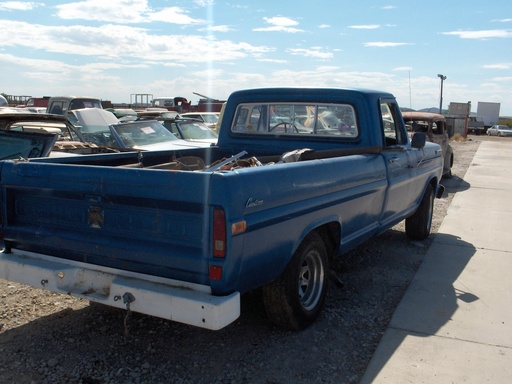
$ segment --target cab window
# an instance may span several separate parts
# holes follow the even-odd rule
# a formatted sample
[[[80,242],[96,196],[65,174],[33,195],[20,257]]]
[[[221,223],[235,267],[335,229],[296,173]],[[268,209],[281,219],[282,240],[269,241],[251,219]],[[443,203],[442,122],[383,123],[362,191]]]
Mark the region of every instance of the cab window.
[[[385,146],[403,145],[407,143],[407,138],[402,129],[398,116],[397,107],[395,103],[382,101],[380,105],[382,126],[383,133],[385,141]]]
[[[238,106],[232,128],[233,132],[254,134],[303,136],[310,135],[341,138],[346,139],[353,139],[359,137],[359,130],[355,110],[352,105],[346,104],[287,103],[266,103],[264,104],[243,104]]]

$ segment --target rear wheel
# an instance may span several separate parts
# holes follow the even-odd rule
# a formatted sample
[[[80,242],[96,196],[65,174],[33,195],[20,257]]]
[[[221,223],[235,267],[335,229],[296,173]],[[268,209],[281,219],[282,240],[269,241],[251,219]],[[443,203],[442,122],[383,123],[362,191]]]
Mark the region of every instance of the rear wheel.
[[[433,213],[434,201],[434,187],[429,183],[426,188],[422,199],[415,213],[406,219],[405,223],[406,235],[413,240],[425,240],[430,234]]]
[[[328,276],[328,257],[326,247],[319,233],[311,233],[304,240],[295,253],[282,275],[275,281],[263,287],[263,299],[267,315],[270,321],[283,328],[295,330],[300,330],[305,328],[313,322],[319,315],[323,306],[327,292]]]

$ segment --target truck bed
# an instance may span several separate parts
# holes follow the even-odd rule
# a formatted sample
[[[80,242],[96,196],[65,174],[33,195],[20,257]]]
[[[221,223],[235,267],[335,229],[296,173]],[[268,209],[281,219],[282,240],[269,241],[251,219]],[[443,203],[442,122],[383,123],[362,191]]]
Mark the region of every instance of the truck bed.
[[[376,216],[380,214],[380,201],[386,189],[386,173],[383,160],[374,148],[347,150],[307,152],[300,163],[274,163],[281,155],[260,157],[272,164],[226,171],[195,170],[174,170],[177,161],[158,163],[148,155],[144,162],[134,162],[135,156],[125,154],[85,156],[88,164],[96,157],[112,159],[109,166],[85,165],[59,163],[41,162],[4,162],[2,170],[2,200],[8,202],[9,211],[4,213],[3,232],[7,251],[12,248],[45,254],[60,258],[206,285],[210,285],[211,243],[206,227],[211,226],[213,207],[224,207],[229,222],[244,218],[249,225],[242,239],[249,248],[241,261],[242,255],[229,254],[230,260],[241,260],[228,267],[238,273],[227,273],[233,281],[223,283],[215,292],[225,294],[233,291],[238,275],[248,268],[253,257],[268,259],[269,265],[274,262],[261,247],[261,238],[271,238],[272,231],[286,231],[281,241],[299,239],[301,235],[286,228],[305,211],[316,212],[319,218],[329,209],[344,210],[346,243],[350,243],[352,227],[361,227],[360,209],[353,204],[354,199],[366,205],[371,213],[363,227],[370,232],[377,230]],[[324,175],[344,168],[344,163],[351,173],[340,172],[335,183]],[[215,162],[211,151],[207,151],[202,163]],[[249,278],[241,287],[249,290],[256,282]],[[264,206],[249,202],[252,195],[265,202]],[[278,259],[280,264],[272,266],[275,270],[282,269],[286,259]],[[318,162],[322,162],[322,173],[317,173]],[[266,246],[284,246],[267,242]],[[370,152],[361,156],[353,153]],[[297,246],[291,243],[287,247]]]

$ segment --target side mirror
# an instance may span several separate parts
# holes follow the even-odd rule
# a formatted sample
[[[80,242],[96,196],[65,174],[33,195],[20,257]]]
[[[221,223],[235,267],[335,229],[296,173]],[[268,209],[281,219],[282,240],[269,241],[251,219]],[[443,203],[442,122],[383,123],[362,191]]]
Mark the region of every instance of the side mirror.
[[[426,142],[426,134],[422,132],[417,132],[413,134],[411,145],[413,148],[420,149],[424,147]]]

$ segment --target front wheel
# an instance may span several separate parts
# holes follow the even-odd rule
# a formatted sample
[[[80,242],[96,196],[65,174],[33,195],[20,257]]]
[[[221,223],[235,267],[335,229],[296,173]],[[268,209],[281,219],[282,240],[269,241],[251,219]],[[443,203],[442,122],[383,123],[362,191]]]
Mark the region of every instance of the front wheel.
[[[311,324],[319,315],[323,306],[327,292],[328,278],[328,255],[324,242],[318,233],[312,233],[304,239],[281,276],[273,282],[263,287],[263,299],[267,315],[270,321],[283,328],[294,330],[302,330]]]
[[[411,217],[406,218],[405,223],[406,234],[410,239],[417,240],[425,240],[430,234],[433,213],[434,201],[434,189],[432,185],[428,183],[422,199],[415,213]]]

